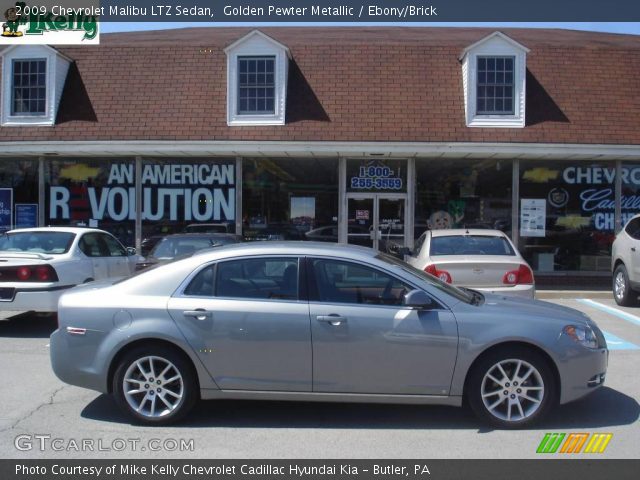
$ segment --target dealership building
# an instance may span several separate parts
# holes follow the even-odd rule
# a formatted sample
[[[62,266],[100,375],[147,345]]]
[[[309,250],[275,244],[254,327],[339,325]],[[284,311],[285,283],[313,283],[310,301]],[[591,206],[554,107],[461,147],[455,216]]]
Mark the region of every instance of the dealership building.
[[[382,249],[403,245],[411,248],[426,228],[497,228],[507,232],[539,277],[562,284],[570,277],[586,285],[610,277],[611,242],[625,220],[640,211],[640,36],[538,29],[296,27],[292,28],[210,28],[106,34],[96,46],[11,45],[0,51],[0,230],[31,226],[85,224],[111,231],[127,245],[136,246],[149,235],[179,231],[191,223],[223,223],[239,234],[258,239],[299,238],[356,243]]]

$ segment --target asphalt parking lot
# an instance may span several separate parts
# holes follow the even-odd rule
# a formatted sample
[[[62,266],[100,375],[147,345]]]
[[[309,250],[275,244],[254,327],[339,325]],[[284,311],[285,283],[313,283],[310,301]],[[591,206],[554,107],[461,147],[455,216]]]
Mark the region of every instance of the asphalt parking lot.
[[[596,320],[606,335],[611,351],[606,385],[587,398],[561,407],[536,429],[521,431],[496,431],[479,424],[471,412],[459,408],[399,405],[326,404],[249,401],[202,401],[187,420],[175,426],[154,428],[133,425],[120,412],[109,396],[63,384],[54,375],[49,365],[48,337],[56,327],[55,319],[24,315],[0,321],[0,376],[2,387],[2,407],[0,411],[0,458],[357,458],[535,458],[537,448],[546,432],[597,432],[614,434],[607,448],[598,458],[638,458],[640,381],[637,367],[640,362],[640,308],[619,308],[611,298],[582,298],[578,291],[565,298],[557,298],[549,301],[583,310]]]

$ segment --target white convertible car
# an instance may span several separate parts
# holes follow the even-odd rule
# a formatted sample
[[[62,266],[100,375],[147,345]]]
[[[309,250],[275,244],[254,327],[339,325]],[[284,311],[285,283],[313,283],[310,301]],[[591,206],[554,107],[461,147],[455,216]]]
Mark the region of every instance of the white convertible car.
[[[137,258],[134,251],[128,250],[110,233],[98,229],[74,227],[46,227],[14,230],[0,235],[0,311],[15,311],[56,312],[59,298],[64,291],[76,285],[105,278],[127,276],[134,271]]]

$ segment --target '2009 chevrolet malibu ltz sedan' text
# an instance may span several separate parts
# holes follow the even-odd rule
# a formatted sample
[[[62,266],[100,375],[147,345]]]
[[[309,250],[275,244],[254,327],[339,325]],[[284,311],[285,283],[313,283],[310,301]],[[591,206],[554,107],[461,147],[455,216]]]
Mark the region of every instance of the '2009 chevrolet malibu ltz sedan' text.
[[[574,310],[534,300],[507,298],[451,286],[396,259],[367,248],[307,242],[264,242],[220,247],[142,273],[122,281],[98,283],[78,287],[62,296],[59,305],[59,328],[51,336],[51,360],[56,375],[67,383],[114,394],[119,405],[137,420],[158,425],[182,418],[199,399],[259,399],[405,403],[461,405],[464,397],[481,418],[503,428],[525,427],[544,416],[555,404],[573,401],[599,388],[604,381],[609,353],[602,333],[589,317]]]

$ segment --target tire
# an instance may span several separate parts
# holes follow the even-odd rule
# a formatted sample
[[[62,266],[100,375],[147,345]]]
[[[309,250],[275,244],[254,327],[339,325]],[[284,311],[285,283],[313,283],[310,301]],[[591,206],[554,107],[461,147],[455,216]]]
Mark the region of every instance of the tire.
[[[121,409],[139,423],[158,425],[166,425],[184,418],[194,406],[199,396],[198,385],[192,364],[183,354],[159,345],[151,346],[147,345],[134,348],[123,356],[118,364],[113,377],[113,391],[116,402]],[[162,373],[160,380],[155,377]]]
[[[558,388],[556,379],[546,358],[534,350],[523,347],[510,347],[493,351],[480,358],[469,373],[466,395],[470,406],[476,415],[485,422],[502,429],[514,429],[528,427],[542,419],[558,402]],[[507,376],[502,375],[501,368]]]
[[[612,282],[612,290],[614,298],[617,304],[621,306],[633,306],[638,304],[638,293],[634,291],[631,287],[628,275],[628,273],[624,264],[620,264],[614,271]]]

